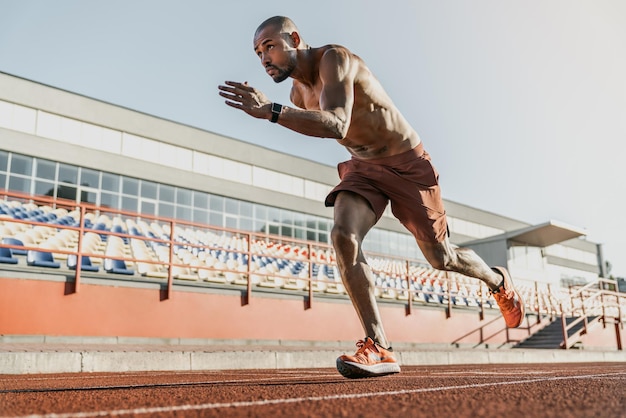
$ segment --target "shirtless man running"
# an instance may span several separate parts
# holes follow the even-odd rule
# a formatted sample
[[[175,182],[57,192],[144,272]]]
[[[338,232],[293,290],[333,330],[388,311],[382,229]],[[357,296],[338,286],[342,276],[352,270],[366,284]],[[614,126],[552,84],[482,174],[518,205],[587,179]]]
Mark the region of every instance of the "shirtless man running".
[[[355,355],[342,355],[337,360],[337,368],[342,375],[350,378],[376,376],[400,372],[399,367],[384,331],[374,292],[374,277],[362,252],[362,242],[369,230],[377,223],[390,200],[392,212],[415,237],[419,247],[429,263],[436,269],[454,271],[483,281],[491,290],[501,310],[508,327],[518,327],[524,318],[524,305],[506,270],[501,267],[490,268],[474,251],[453,246],[448,240],[446,217],[438,183],[438,175],[416,132],[408,123],[362,60],[343,46],[330,45],[314,48],[305,43],[293,21],[287,17],[275,16],[261,23],[254,34],[253,47],[268,75],[278,84],[291,76],[293,83],[290,98],[295,107],[273,103],[260,91],[245,83],[229,81],[218,87],[227,104],[256,118],[265,119],[305,135],[335,139],[348,150],[353,158],[338,165],[341,181],[326,198],[326,206],[334,206],[334,224],[331,235],[342,280],[360,319],[366,335],[364,339],[357,342],[358,349]]]

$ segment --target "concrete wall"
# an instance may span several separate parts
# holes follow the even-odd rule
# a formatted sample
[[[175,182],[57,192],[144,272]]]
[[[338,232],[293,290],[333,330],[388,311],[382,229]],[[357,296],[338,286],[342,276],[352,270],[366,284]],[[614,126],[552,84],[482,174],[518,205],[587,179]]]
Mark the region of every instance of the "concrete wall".
[[[37,279],[0,278],[0,335],[34,335],[83,337],[132,337],[162,339],[242,339],[263,340],[348,341],[363,338],[363,332],[354,310],[347,298],[335,299],[313,298],[312,309],[306,309],[303,297],[254,294],[248,305],[242,305],[241,290],[225,291],[176,287],[170,299],[163,299],[163,293],[156,284],[136,284],[128,285],[111,281],[105,284],[82,282],[78,293],[71,293],[74,284],[59,280],[53,281]],[[381,311],[388,336],[392,342],[413,343],[451,343],[495,318],[496,312],[491,313],[481,322],[476,309],[453,309],[451,318],[447,319],[443,308],[413,307],[412,315],[406,315],[406,304],[381,304]],[[504,322],[498,321],[486,329],[484,335],[490,335],[504,329]],[[479,342],[479,333],[461,339],[460,344],[474,344]],[[503,342],[504,333],[500,333],[489,342],[497,345]],[[522,338],[526,331],[514,330],[511,337]]]

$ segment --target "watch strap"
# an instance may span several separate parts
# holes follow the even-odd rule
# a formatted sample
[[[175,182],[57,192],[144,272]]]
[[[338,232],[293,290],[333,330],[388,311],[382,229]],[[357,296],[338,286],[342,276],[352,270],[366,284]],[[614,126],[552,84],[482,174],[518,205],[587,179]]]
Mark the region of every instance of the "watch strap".
[[[282,111],[283,106],[281,104],[277,103],[272,103],[271,106],[271,110],[272,114],[271,117],[271,121],[272,123],[276,123]]]

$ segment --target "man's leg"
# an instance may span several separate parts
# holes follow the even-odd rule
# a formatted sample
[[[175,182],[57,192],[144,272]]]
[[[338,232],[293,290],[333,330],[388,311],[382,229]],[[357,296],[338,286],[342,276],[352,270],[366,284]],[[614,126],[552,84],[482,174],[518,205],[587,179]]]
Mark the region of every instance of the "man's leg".
[[[353,355],[345,354],[337,358],[336,362],[339,373],[348,378],[358,378],[380,376],[401,372],[397,362],[384,332],[380,315],[375,297],[375,283],[371,269],[367,264],[362,251],[362,242],[368,231],[372,228],[376,221],[376,217],[368,202],[363,197],[351,192],[343,191],[338,194],[334,203],[335,208],[334,225],[332,231],[332,237],[338,264],[342,279],[364,328],[366,335],[364,339],[357,342],[358,351]]]
[[[508,327],[514,328],[520,326],[525,316],[524,303],[520,295],[515,289],[507,270],[501,267],[490,268],[473,250],[452,245],[447,238],[442,242],[436,243],[417,241],[421,250],[430,264],[436,269],[454,271],[483,281],[491,290]]]
[[[366,234],[374,225],[376,221],[375,214],[366,199],[355,193],[344,191],[337,195],[334,205],[334,224],[331,235],[337,258],[337,262],[343,282],[364,328],[366,335],[384,347],[390,347],[384,331],[374,292],[374,278],[372,272],[363,255],[361,246]]]
[[[501,275],[493,271],[473,250],[466,248],[460,248],[450,243],[447,237],[443,242],[437,243],[417,240],[418,245],[427,260],[435,269],[452,271],[481,280],[492,290],[497,290],[503,279]]]

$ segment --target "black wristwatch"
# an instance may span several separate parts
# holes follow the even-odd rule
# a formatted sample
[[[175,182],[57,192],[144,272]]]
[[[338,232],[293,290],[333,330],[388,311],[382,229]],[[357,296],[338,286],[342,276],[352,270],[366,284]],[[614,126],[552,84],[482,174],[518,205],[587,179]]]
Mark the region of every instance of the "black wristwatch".
[[[272,115],[271,118],[271,122],[275,124],[278,120],[280,114],[281,114],[283,106],[281,104],[277,103],[272,103],[271,108]]]

